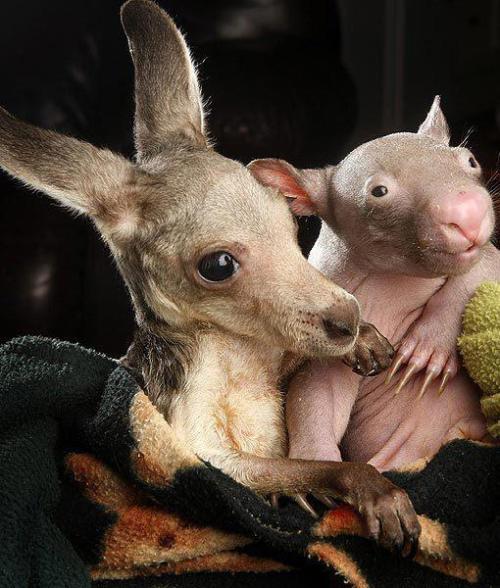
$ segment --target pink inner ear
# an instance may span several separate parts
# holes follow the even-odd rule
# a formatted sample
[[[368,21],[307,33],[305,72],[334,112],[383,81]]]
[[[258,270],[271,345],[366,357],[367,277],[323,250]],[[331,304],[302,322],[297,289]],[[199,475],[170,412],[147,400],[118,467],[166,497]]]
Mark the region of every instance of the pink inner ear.
[[[279,177],[277,182],[281,191],[288,199],[290,208],[295,215],[302,216],[307,216],[315,213],[314,207],[306,190],[297,182],[293,176],[282,171],[276,171],[275,174]]]
[[[249,167],[254,176],[264,185],[276,188],[285,195],[296,197],[308,195],[296,179],[293,168],[283,161],[279,160],[268,159],[266,160],[257,160],[251,163]]]
[[[310,198],[308,193],[300,183],[293,168],[284,162],[279,160],[259,160],[254,164],[250,164],[251,171],[261,183],[278,189],[289,201],[290,208],[295,215],[308,215],[315,214],[314,206]]]
[[[285,196],[295,197],[296,198],[305,198],[309,200],[308,194],[305,190],[295,179],[292,175],[280,169],[276,169],[274,172],[276,178],[275,180],[275,184]]]

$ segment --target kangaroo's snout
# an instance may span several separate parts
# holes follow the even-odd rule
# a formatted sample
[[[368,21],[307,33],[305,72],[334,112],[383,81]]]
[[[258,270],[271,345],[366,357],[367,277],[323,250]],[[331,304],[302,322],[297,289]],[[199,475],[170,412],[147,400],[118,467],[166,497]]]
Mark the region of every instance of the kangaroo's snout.
[[[329,339],[333,340],[337,345],[346,346],[352,344],[357,336],[360,318],[359,306],[354,297],[348,296],[341,302],[334,304],[324,315],[322,319],[323,328]]]
[[[461,191],[447,194],[440,203],[435,205],[433,209],[434,220],[439,224],[441,232],[451,253],[460,253],[468,250],[475,246],[481,247],[488,241],[492,228],[492,224],[489,213],[491,205],[487,196],[478,191]]]
[[[352,337],[355,335],[355,331],[351,327],[346,324],[342,322],[335,322],[330,319],[323,319],[323,325],[329,337],[333,338],[344,337]]]
[[[271,307],[269,316],[282,338],[282,345],[290,351],[309,357],[324,358],[338,357],[350,351],[358,336],[360,320],[360,310],[358,302],[354,296],[328,279],[306,261],[298,251],[298,265],[292,282],[287,278],[289,302],[284,305],[281,298],[271,298],[273,304],[278,303],[278,307]]]

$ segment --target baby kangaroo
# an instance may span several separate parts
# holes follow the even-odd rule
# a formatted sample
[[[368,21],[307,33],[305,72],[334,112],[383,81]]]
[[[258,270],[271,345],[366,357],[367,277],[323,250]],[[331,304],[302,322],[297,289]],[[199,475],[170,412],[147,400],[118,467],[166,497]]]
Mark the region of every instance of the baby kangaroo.
[[[207,139],[198,81],[184,40],[169,16],[150,0],[131,0],[124,5],[121,13],[135,67],[136,97],[135,131],[137,163],[77,140],[27,125],[0,109],[0,165],[12,175],[50,195],[73,210],[89,215],[111,250],[130,291],[136,313],[137,335],[126,361],[141,374],[146,393],[156,403],[175,432],[197,455],[260,493],[292,493],[313,491],[332,495],[354,506],[365,518],[369,532],[391,548],[416,541],[420,527],[408,496],[367,464],[342,464],[288,459],[282,400],[279,389],[284,352],[318,358],[350,354],[351,363],[357,363],[356,349],[389,359],[387,344],[368,327],[353,349],[360,325],[357,300],[324,277],[303,259],[296,241],[296,228],[285,198],[276,190],[262,187],[245,167],[216,153]],[[368,372],[374,368],[373,360],[364,363]]]
[[[319,170],[298,170],[280,160],[261,160],[250,164],[262,182],[282,189],[289,197],[301,200],[302,212],[317,213],[323,218],[321,233],[310,255],[311,264],[357,296],[364,315],[393,340],[406,342],[388,377],[360,378],[338,362],[328,365],[313,361],[292,381],[287,399],[287,418],[291,456],[312,459],[350,459],[368,462],[381,470],[404,466],[418,459],[433,456],[446,441],[459,437],[481,440],[487,432],[480,406],[478,389],[456,362],[455,351],[461,316],[467,300],[481,280],[500,280],[500,254],[490,242],[494,226],[492,199],[482,181],[481,167],[471,152],[463,146],[450,147],[448,126],[437,97],[417,133],[396,133],[370,141],[352,151],[340,164]],[[396,374],[401,358],[410,359],[405,375]],[[422,345],[410,347],[408,343],[418,330],[422,335]],[[446,395],[441,392],[448,381]]]

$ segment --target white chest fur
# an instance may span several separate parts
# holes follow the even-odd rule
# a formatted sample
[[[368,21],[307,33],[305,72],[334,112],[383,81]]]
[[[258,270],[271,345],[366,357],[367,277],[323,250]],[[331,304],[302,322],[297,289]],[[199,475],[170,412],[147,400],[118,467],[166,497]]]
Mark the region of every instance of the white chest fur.
[[[283,399],[276,386],[281,355],[277,352],[259,350],[239,340],[230,341],[207,335],[206,340],[201,343],[197,359],[194,364],[185,388],[177,395],[170,406],[168,420],[178,435],[202,458],[231,474],[235,456],[247,453],[263,457],[278,457],[286,454],[286,433],[284,419]]]

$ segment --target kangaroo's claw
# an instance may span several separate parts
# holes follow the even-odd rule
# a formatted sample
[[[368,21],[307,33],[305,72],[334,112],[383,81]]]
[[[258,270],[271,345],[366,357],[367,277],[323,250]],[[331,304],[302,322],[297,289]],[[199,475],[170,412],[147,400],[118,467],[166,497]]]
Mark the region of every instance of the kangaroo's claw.
[[[394,355],[394,349],[387,339],[372,325],[363,321],[360,326],[358,338],[354,347],[350,352],[343,356],[343,362],[351,367],[354,372],[362,376],[372,376],[376,375],[385,369],[390,365]]]
[[[318,514],[316,512],[307,500],[305,495],[303,494],[297,494],[290,497],[304,510],[314,518],[318,518]]]
[[[327,496],[323,494],[317,493],[313,493],[314,498],[324,505],[325,506],[330,509],[336,508],[337,505],[335,503],[332,499]]]

